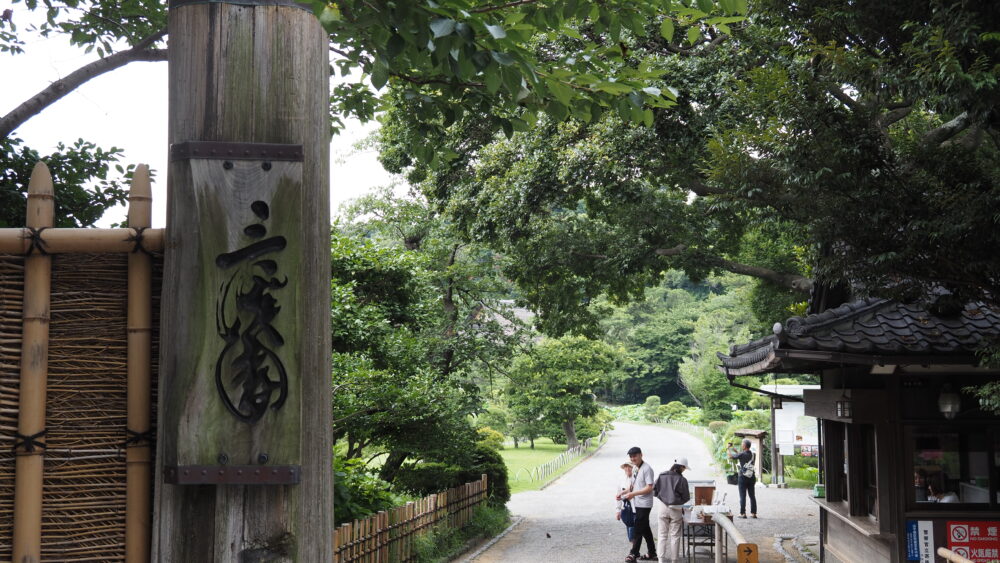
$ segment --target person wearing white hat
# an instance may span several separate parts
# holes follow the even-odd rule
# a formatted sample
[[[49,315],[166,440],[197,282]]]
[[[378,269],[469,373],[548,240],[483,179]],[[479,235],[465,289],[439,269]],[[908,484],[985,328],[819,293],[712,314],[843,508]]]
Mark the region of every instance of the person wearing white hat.
[[[675,562],[680,560],[683,520],[683,505],[690,500],[689,484],[686,478],[681,474],[688,468],[688,460],[684,457],[678,457],[670,469],[659,474],[654,485],[653,493],[659,507],[659,528],[658,532],[659,556],[660,563]]]

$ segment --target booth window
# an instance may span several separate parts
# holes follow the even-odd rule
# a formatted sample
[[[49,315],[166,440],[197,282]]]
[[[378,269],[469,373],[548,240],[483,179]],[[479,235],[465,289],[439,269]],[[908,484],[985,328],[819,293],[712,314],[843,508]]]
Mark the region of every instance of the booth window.
[[[876,439],[874,427],[870,425],[865,425],[861,427],[861,445],[864,456],[864,466],[862,474],[862,493],[867,514],[877,518],[878,514]]]
[[[997,450],[998,440],[996,429],[966,428],[944,431],[933,428],[907,428],[907,445],[911,456],[914,484],[910,502],[922,508],[952,503],[989,506],[991,490],[995,491],[997,486],[996,469],[1000,454]]]

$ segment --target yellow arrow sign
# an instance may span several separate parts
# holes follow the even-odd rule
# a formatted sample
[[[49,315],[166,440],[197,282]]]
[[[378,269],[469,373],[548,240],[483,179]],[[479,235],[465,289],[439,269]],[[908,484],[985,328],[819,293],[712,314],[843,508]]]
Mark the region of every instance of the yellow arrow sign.
[[[758,548],[757,544],[751,543],[739,543],[737,549],[737,563],[759,563],[758,554]]]

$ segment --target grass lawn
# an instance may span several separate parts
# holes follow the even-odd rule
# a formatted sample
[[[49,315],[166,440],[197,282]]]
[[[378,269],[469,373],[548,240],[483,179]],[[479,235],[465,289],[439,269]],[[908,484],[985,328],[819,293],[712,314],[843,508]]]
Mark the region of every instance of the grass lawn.
[[[555,444],[548,438],[535,439],[535,448],[531,449],[527,443],[522,443],[516,450],[511,443],[506,443],[501,454],[507,466],[511,493],[515,493],[539,489],[543,485],[569,470],[582,460],[584,456],[574,459],[558,470],[545,481],[533,481],[529,480],[528,472],[554,459],[566,450],[566,445]],[[591,450],[596,449],[596,445]]]

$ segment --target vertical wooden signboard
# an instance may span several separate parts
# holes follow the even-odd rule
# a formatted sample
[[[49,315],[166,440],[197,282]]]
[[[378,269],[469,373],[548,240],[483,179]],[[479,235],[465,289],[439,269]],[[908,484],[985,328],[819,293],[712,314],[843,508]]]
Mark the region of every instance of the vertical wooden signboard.
[[[177,354],[170,385],[184,392],[171,394],[169,404],[164,404],[177,436],[173,452],[166,452],[165,480],[173,484],[206,484],[285,485],[298,483],[301,467],[302,366],[294,344],[305,339],[299,319],[303,316],[299,264],[303,243],[297,202],[302,192],[302,147],[297,145],[212,142],[183,142],[171,146],[171,174],[190,224],[197,225],[197,245],[183,290],[187,295],[187,330],[198,337],[186,354]]]
[[[329,38],[311,12],[289,0],[169,0],[169,139],[171,147],[161,316],[156,486],[152,554],[154,562],[331,561],[333,553],[329,303]]]

